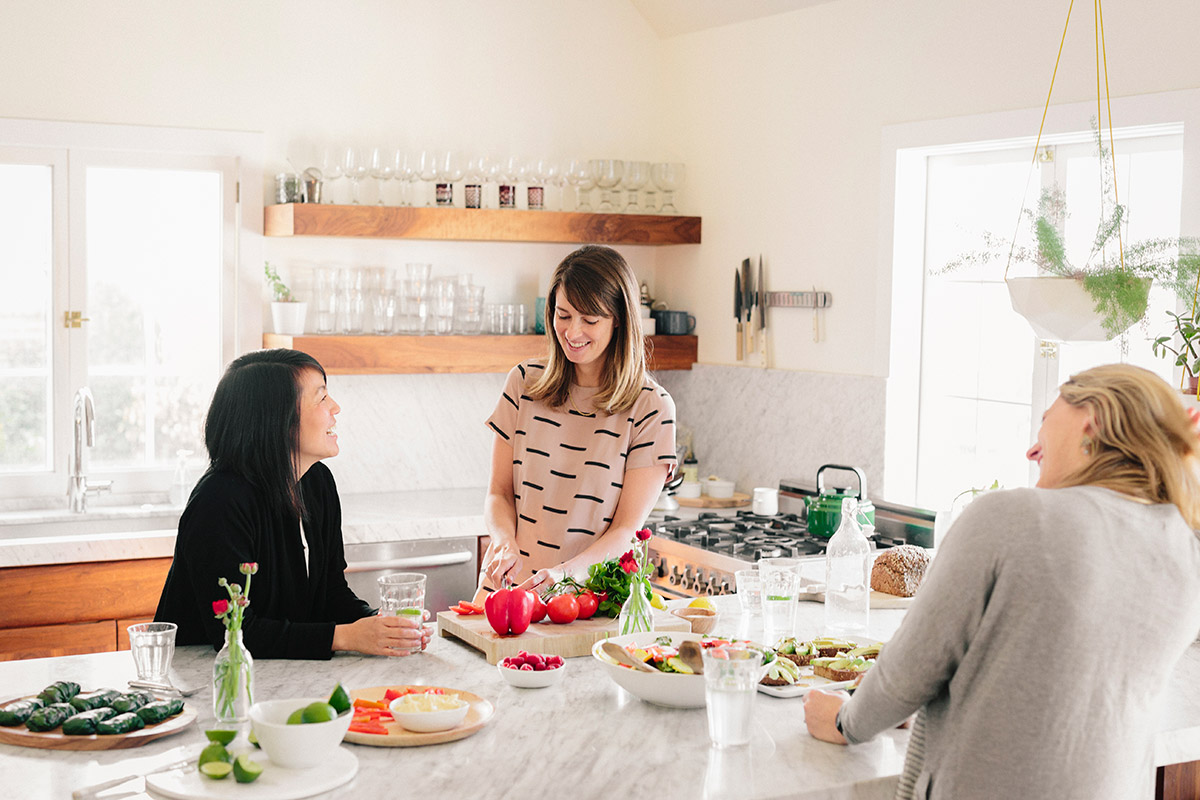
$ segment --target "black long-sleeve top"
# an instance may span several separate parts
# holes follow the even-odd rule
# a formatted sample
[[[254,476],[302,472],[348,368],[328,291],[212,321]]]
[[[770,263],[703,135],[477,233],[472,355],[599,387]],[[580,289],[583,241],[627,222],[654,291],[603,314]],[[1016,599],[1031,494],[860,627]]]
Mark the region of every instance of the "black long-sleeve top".
[[[177,644],[211,643],[217,649],[224,643],[225,627],[212,610],[213,601],[228,599],[227,589],[218,585],[219,577],[244,586],[246,577],[238,571],[239,563],[258,562],[258,572],[253,576],[242,628],[245,644],[255,658],[331,659],[335,625],[349,623],[375,612],[346,585],[340,504],[333,476],[319,461],[301,478],[300,485],[308,515],[303,526],[310,553],[307,575],[298,518],[292,512],[272,507],[255,487],[238,475],[221,471],[209,472],[197,484],[181,517],[172,563],[154,619],[178,624]]]

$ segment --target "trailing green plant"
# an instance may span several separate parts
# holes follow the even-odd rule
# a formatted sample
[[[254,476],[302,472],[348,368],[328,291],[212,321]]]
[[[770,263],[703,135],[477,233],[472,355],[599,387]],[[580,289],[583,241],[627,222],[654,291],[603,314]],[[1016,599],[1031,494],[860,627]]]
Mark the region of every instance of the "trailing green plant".
[[[1154,341],[1152,347],[1154,355],[1166,358],[1174,357],[1173,365],[1181,367],[1190,378],[1200,375],[1200,321],[1186,314],[1178,314],[1168,310],[1167,315],[1173,319],[1174,329],[1172,334],[1157,337]],[[1173,345],[1176,336],[1179,337],[1180,344],[1177,350]]]
[[[267,281],[271,288],[275,302],[294,302],[294,299],[288,287],[283,282],[275,269],[268,262],[264,262],[264,270]]]
[[[1057,186],[1041,191],[1036,210],[1022,209],[1021,216],[1031,227],[1034,246],[1018,245],[1007,239],[988,233],[983,234],[983,249],[962,254],[933,274],[944,274],[973,266],[986,266],[1003,261],[1008,268],[1024,266],[1038,274],[1078,279],[1093,300],[1105,330],[1114,337],[1140,320],[1144,316],[1151,282],[1156,283],[1190,304],[1194,300],[1196,278],[1200,265],[1200,239],[1190,237],[1149,239],[1123,244],[1123,234],[1127,226],[1127,209],[1123,204],[1113,203],[1110,212],[1104,203],[1092,245],[1084,264],[1073,264],[1068,258],[1061,232],[1068,214],[1063,190]],[[1113,177],[1109,153],[1093,121],[1101,173],[1101,197],[1113,195]]]

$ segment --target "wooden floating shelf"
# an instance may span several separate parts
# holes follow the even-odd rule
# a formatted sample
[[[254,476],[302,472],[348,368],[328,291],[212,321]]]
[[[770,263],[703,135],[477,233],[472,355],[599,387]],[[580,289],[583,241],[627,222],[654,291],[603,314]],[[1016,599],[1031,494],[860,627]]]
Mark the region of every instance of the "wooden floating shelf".
[[[269,236],[314,236],[392,238],[435,240],[658,245],[697,244],[701,241],[701,217],[458,208],[309,204],[271,204],[264,208],[264,235]]]
[[[316,335],[291,336],[269,333],[263,335],[263,347],[298,349],[316,358],[329,374],[507,373],[516,363],[545,353],[546,341],[544,335],[423,335],[362,336]],[[690,370],[697,359],[697,337],[692,335],[646,337],[650,370]]]

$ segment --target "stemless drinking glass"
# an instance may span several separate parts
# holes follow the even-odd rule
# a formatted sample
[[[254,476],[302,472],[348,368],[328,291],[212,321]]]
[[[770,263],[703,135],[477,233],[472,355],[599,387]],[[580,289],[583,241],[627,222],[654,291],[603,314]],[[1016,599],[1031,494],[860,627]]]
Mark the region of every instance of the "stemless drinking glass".
[[[477,155],[470,158],[467,163],[464,190],[464,207],[477,209],[483,207],[483,184],[486,179],[490,166],[488,159],[485,155]]]
[[[739,746],[749,744],[753,727],[753,707],[761,672],[762,653],[752,648],[727,645],[702,649],[708,725],[710,740],[718,748]]]
[[[380,615],[403,615],[413,617],[419,624],[423,618],[426,575],[421,573],[394,573],[381,576],[377,579],[380,591]],[[420,652],[420,645],[404,650],[410,654]]]
[[[336,322],[336,299],[337,295],[336,270],[328,268],[316,268],[314,272],[314,291],[317,314],[317,333],[328,334],[335,330]]]
[[[797,568],[798,560],[789,558],[762,559],[758,565],[762,581],[762,597],[764,617],[764,631],[767,644],[772,644],[781,638],[792,636],[794,632],[796,607],[798,599],[799,575]]]
[[[455,306],[455,331],[470,335],[479,334],[482,329],[484,318],[484,287],[471,285],[465,287],[460,284]]]
[[[762,600],[762,579],[757,569],[744,569],[735,572],[736,590],[743,611],[751,615],[761,614],[763,609]]]
[[[408,263],[406,267],[407,280],[406,285],[407,306],[406,312],[411,318],[410,332],[421,333],[425,332],[431,288],[430,284],[431,264],[425,263]]]
[[[127,627],[132,655],[139,680],[162,684],[169,684],[168,674],[173,657],[177,625],[169,622],[153,622],[131,625]]]
[[[432,309],[435,333],[441,335],[450,334],[453,330],[455,301],[457,284],[454,279],[443,278],[433,282],[432,301]]]

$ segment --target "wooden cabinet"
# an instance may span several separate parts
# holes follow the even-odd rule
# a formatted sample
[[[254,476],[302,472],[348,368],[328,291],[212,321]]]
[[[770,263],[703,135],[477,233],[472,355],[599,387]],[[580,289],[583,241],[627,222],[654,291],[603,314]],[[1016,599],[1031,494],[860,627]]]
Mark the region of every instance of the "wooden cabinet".
[[[515,364],[545,352],[545,336],[435,336],[341,336],[264,334],[263,347],[297,349],[312,355],[331,374],[507,373]],[[647,336],[646,349],[650,370],[690,370],[697,357],[698,340],[696,336]]]
[[[661,245],[700,244],[701,239],[701,217],[510,210],[406,207],[367,205],[281,204],[266,206],[264,210],[264,235],[269,236],[316,236],[419,239],[423,240]]]
[[[5,608],[0,617],[0,660],[7,660],[117,650],[121,640],[128,649],[125,626],[153,618],[172,558],[133,560],[0,568],[0,585],[5,587]]]

